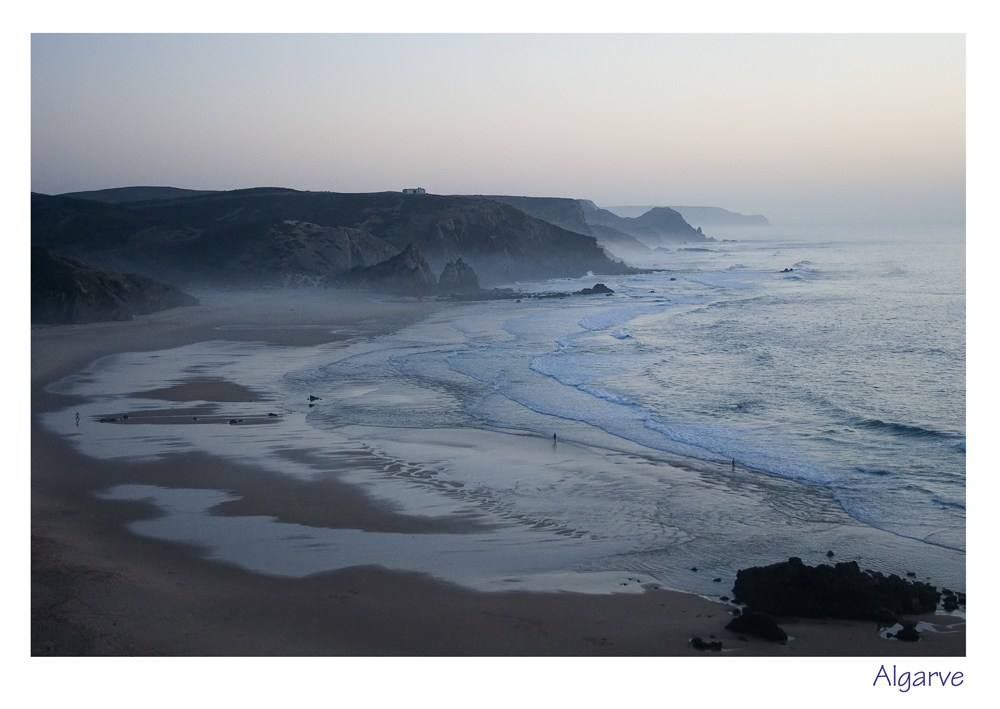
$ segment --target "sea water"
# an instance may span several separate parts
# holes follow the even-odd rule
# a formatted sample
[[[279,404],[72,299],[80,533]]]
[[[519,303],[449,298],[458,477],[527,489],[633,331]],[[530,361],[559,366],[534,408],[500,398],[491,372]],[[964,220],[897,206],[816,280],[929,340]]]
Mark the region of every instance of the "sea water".
[[[519,285],[529,291],[572,291],[600,280],[614,289],[616,294],[476,307],[443,316],[462,339],[394,351],[377,374],[369,370],[371,355],[343,359],[302,378],[364,381],[389,375],[412,384],[460,392],[461,408],[425,412],[372,405],[370,400],[318,410],[310,417],[320,426],[359,422],[395,426],[485,425],[588,441],[589,428],[658,451],[723,462],[827,489],[851,517],[874,527],[955,550],[965,549],[965,330],[964,231],[942,228],[819,229],[815,227],[712,244],[705,251],[678,249],[661,257],[666,270],[641,276],[592,278]]]
[[[558,295],[604,282],[615,294],[494,301],[451,306],[398,332],[338,348],[290,349],[228,342],[184,350],[186,372],[226,363],[226,378],[267,390],[303,423],[296,440],[302,446],[360,445],[416,474],[368,473],[349,479],[412,514],[476,513],[492,526],[494,548],[521,549],[497,559],[497,574],[548,577],[534,587],[573,587],[572,574],[620,572],[622,585],[641,579],[708,595],[716,574],[731,577],[738,568],[799,555],[816,562],[828,546],[870,568],[895,573],[910,571],[964,589],[965,554],[965,229],[944,226],[808,227],[730,231],[717,241],[660,250],[639,264],[656,270],[639,275],[558,280],[511,285],[527,292]],[[491,543],[471,534],[461,552],[428,534],[422,556],[405,541],[409,566],[477,586],[454,567],[464,552],[478,559],[478,586],[483,588],[483,553]],[[234,438],[205,439],[202,426],[169,435],[169,445],[228,455]],[[239,432],[244,451],[265,445],[258,433]],[[83,395],[94,371],[61,388]],[[151,388],[165,373],[146,360]],[[127,362],[120,357],[104,368],[121,373]],[[372,546],[391,549],[392,534]],[[147,449],[160,431],[141,438]],[[305,407],[308,393],[321,398]]]

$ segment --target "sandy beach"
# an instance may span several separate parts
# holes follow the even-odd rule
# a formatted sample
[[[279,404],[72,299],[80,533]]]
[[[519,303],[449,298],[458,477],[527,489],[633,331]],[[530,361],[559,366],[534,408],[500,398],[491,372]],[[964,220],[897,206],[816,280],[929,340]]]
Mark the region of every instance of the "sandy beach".
[[[384,333],[447,305],[410,301],[378,301],[356,294],[303,292],[293,309],[263,293],[204,297],[202,306],[168,311],[125,323],[33,328],[31,351],[31,654],[82,656],[613,656],[855,656],[860,657],[965,656],[965,625],[955,616],[922,618],[952,632],[925,632],[918,644],[882,639],[873,622],[784,620],[790,640],[781,645],[724,631],[730,615],[726,604],[650,586],[639,592],[609,594],[516,592],[483,593],[420,574],[363,565],[296,578],[268,576],[206,558],[204,550],[135,535],[125,525],[160,514],[148,502],[101,499],[94,494],[120,484],[235,491],[240,499],[222,505],[216,514],[231,516],[264,515],[311,526],[379,532],[472,534],[480,523],[476,519],[437,518],[406,514],[372,498],[361,488],[328,475],[314,480],[289,478],[236,461],[186,451],[160,460],[98,460],[81,454],[69,441],[37,424],[39,415],[73,406],[72,399],[45,391],[46,386],[103,356],[118,352],[159,350],[218,339],[263,341],[284,346],[314,346]],[[144,412],[147,424],[156,414],[191,417],[185,425],[221,424],[209,409],[184,409],[184,401],[223,403],[253,399],[256,393],[236,383],[194,376],[188,382],[168,383],[145,394],[164,403],[162,412]],[[703,653],[690,646],[693,637],[722,640],[723,653]],[[241,424],[269,424],[265,416]]]

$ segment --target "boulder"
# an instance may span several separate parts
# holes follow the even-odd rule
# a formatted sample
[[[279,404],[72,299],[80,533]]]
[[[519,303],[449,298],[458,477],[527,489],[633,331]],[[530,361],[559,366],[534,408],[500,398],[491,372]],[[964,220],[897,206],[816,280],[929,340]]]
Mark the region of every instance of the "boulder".
[[[787,635],[770,616],[763,613],[750,611],[742,614],[735,618],[726,625],[726,629],[736,633],[754,635],[775,642],[783,642],[787,641]]]
[[[693,637],[690,642],[693,648],[702,651],[715,651],[717,652],[722,650],[722,645],[721,641],[713,641],[707,642],[698,637]]]
[[[946,594],[943,599],[942,606],[945,611],[951,612],[957,610],[959,607],[959,600],[957,596],[953,594]]]
[[[915,623],[907,621],[902,623],[902,628],[893,636],[898,640],[908,642],[916,642],[920,640],[920,634],[916,628]]]

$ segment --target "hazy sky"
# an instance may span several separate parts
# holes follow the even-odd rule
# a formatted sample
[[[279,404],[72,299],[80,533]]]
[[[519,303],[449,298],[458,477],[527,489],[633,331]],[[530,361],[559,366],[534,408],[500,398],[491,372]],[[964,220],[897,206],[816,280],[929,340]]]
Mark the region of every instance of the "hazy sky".
[[[831,218],[931,220],[962,218],[965,207],[966,48],[964,35],[758,35],[466,35],[154,35],[34,34],[31,43],[32,190],[49,194],[132,185],[167,185],[198,189],[231,189],[266,185],[347,192],[385,191],[420,186],[440,194],[502,194],[588,198],[600,205],[714,205],[745,213],[763,213],[776,222]]]

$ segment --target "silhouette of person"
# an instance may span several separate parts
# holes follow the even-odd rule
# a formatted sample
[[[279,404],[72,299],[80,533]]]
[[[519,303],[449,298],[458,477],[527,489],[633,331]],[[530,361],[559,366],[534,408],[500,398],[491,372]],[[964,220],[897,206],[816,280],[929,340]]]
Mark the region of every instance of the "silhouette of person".
[[[553,442],[556,443],[557,441],[557,436],[554,432],[553,437]]]
[[[80,421],[80,415],[77,411],[75,416],[76,418],[76,425],[78,428]]]
[[[732,471],[735,471],[735,459],[733,459],[732,462]]]

